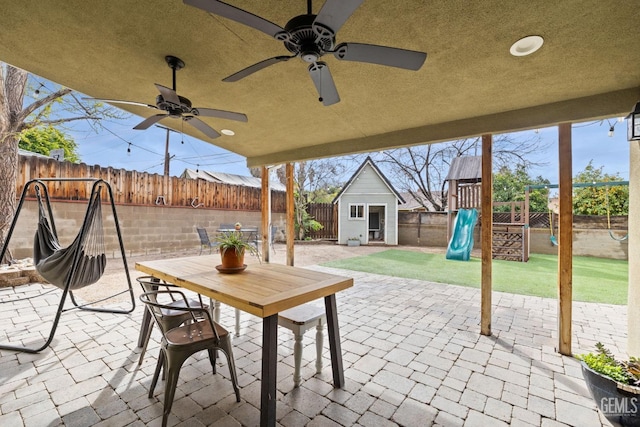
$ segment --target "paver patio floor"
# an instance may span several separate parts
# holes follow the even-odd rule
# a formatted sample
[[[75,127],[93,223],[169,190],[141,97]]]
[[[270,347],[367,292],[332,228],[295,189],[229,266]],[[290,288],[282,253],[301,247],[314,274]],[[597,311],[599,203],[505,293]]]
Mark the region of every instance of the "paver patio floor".
[[[462,426],[608,426],[588,395],[577,360],[556,354],[556,300],[494,292],[492,337],[479,335],[480,293],[476,289],[341,270],[309,265],[312,269],[354,277],[355,286],[337,295],[346,384],[343,389],[333,389],[328,346],[325,338],[322,375],[315,375],[315,340],[313,331],[305,335],[301,387],[293,389],[293,336],[287,329],[279,329],[277,419],[280,426]],[[75,311],[64,314],[52,345],[37,355],[0,350],[0,426],[160,426],[164,382],[160,382],[152,399],[146,397],[157,359],[159,333],[155,330],[144,363],[139,367],[137,341],[143,310],[139,304],[131,315],[100,314]],[[241,313],[241,335],[233,338],[242,402],[236,403],[224,358],[218,360],[218,374],[213,375],[205,352],[187,362],[182,370],[169,424],[184,426],[257,426],[259,422],[261,319]],[[623,356],[626,343],[626,307],[578,302],[573,304],[573,353],[590,352],[598,340]],[[28,334],[48,333],[59,292],[17,303],[0,303],[0,340],[13,342],[25,336],[24,327],[29,326]],[[15,288],[0,289],[0,302],[15,298],[16,294],[39,293],[50,287],[35,284]],[[233,331],[234,310],[223,305],[221,323]]]

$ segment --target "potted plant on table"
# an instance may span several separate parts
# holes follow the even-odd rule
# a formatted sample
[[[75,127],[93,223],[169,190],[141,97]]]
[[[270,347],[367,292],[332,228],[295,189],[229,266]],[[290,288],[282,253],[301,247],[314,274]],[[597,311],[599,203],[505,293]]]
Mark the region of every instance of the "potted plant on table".
[[[251,254],[258,255],[257,248],[243,238],[242,232],[231,231],[223,232],[216,238],[216,244],[218,245],[221,256],[221,265],[216,267],[221,272],[231,273],[243,271],[246,267],[244,263],[244,258],[247,251]]]
[[[589,353],[575,356],[582,362],[582,373],[591,395],[599,409],[611,424],[615,426],[640,426],[640,360],[633,357],[628,361],[617,361],[608,349],[601,343],[596,343],[596,353]]]

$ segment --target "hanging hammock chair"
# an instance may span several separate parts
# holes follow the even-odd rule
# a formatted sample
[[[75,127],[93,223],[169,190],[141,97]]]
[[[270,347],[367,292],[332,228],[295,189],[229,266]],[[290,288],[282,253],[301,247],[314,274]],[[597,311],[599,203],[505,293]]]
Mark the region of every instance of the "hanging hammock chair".
[[[10,240],[29,189],[34,186],[38,207],[38,223],[34,238],[33,258],[36,270],[48,282],[62,290],[62,294],[49,336],[44,344],[39,347],[18,346],[1,343],[0,349],[37,353],[49,346],[53,339],[61,314],[67,310],[80,309],[88,311],[127,314],[135,310],[135,302],[121,233],[110,184],[101,179],[89,178],[42,178],[29,181],[25,184],[19,203],[0,255],[0,259],[4,259]],[[128,288],[108,297],[82,304],[78,304],[72,291],[97,283],[105,271],[106,264],[105,243],[102,216],[102,191],[108,192],[110,200],[115,228],[118,237]],[[71,244],[65,247],[60,244],[55,224],[46,182],[93,182],[83,223],[77,235]],[[91,306],[95,304],[109,299],[128,292],[131,303],[131,309],[122,309]],[[64,308],[68,293],[73,306]]]
[[[34,241],[33,256],[35,267],[39,274],[50,283],[62,289],[69,283],[69,290],[75,290],[96,283],[104,272],[106,265],[103,224],[102,222],[101,191],[96,191],[89,202],[83,225],[79,233],[70,245],[63,248],[60,244],[57,236],[51,226],[46,214],[39,187],[36,186],[36,196],[38,201],[39,219]],[[73,268],[75,262],[78,264]]]

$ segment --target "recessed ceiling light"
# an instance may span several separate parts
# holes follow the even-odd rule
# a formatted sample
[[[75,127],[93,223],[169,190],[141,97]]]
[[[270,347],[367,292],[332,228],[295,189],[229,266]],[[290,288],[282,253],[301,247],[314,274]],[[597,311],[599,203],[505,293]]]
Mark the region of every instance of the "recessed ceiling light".
[[[514,56],[524,56],[529,55],[540,49],[544,42],[543,38],[540,36],[527,36],[517,41],[512,45],[510,49],[510,53]]]
[[[227,129],[223,129],[222,128],[221,133],[228,136],[232,136],[235,135],[235,132],[231,130]]]

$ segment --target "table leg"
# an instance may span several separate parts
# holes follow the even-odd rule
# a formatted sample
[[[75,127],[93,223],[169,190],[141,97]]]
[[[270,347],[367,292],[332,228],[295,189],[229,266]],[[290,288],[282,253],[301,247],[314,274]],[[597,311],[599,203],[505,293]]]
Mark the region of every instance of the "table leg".
[[[212,308],[214,319],[213,319],[216,323],[220,323],[220,309],[221,305],[220,301],[214,300],[210,298],[210,305]]]
[[[240,336],[240,311],[239,309],[235,309],[235,332],[236,336]]]
[[[277,365],[277,337],[278,315],[276,314],[263,318],[262,362],[261,398],[260,415],[260,427],[275,427],[276,423],[276,387]]]
[[[329,342],[333,376],[334,387],[341,388],[344,384],[344,376],[341,346],[337,313],[336,298],[334,294],[325,297],[325,306],[327,323],[328,337]]]

